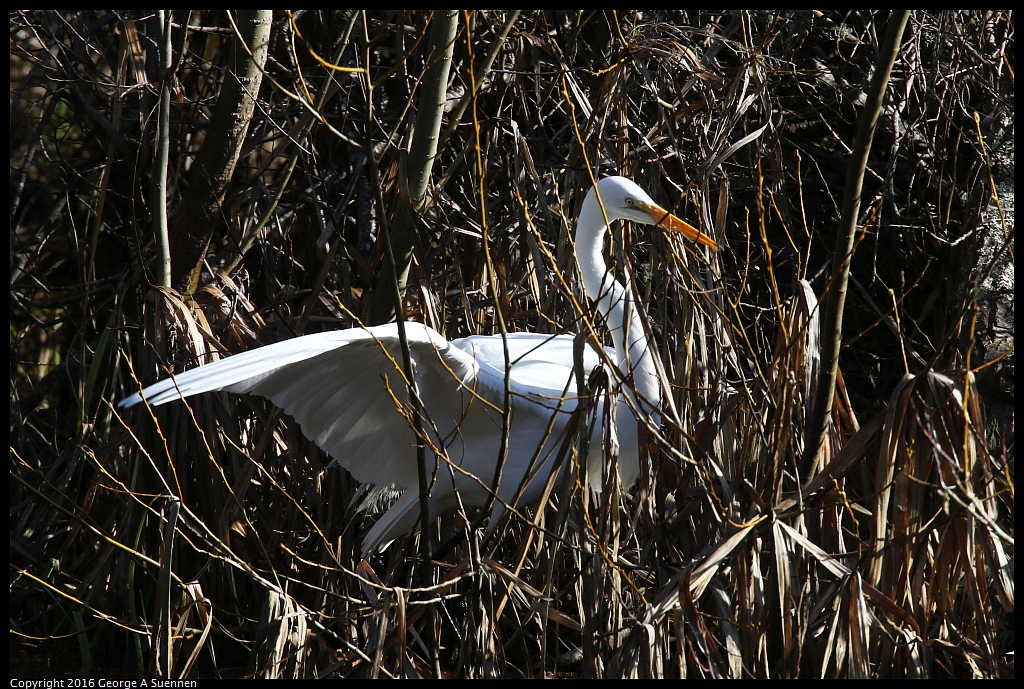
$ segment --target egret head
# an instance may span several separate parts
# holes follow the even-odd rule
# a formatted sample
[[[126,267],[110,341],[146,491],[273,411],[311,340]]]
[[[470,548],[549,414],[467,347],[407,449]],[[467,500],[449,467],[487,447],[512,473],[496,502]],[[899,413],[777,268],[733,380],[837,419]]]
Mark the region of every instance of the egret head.
[[[647,193],[634,182],[624,177],[612,176],[600,180],[595,188],[609,221],[616,219],[622,219],[647,225],[654,225],[670,231],[679,232],[688,238],[716,250],[719,246],[709,237],[655,203]]]

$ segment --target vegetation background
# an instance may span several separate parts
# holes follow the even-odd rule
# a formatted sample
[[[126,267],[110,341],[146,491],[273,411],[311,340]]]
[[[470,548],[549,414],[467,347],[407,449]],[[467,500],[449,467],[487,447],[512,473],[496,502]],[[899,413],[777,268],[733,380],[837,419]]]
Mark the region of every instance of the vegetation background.
[[[14,11],[10,16],[11,230],[10,602],[12,667],[35,673],[213,676],[1013,677],[1013,233],[1014,23],[1009,10],[914,12],[906,26],[868,160],[841,331],[840,375],[820,454],[805,451],[824,340],[818,308],[838,282],[833,268],[851,149],[890,11],[239,12]],[[573,220],[593,177],[626,174],[723,245],[713,253],[624,229],[614,240],[619,265],[629,262],[673,391],[673,418],[651,442],[638,487],[588,496],[567,485],[544,505],[511,518],[479,550],[460,544],[423,562],[413,538],[363,562],[357,544],[374,514],[358,510],[361,488],[266,400],[224,395],[124,413],[113,404],[145,385],[212,357],[307,333],[387,320],[396,305],[384,238],[394,247],[406,318],[425,322],[451,338],[497,332],[499,311],[511,331],[577,332],[586,309],[572,257]],[[469,515],[446,515],[429,527],[439,543],[462,531]]]

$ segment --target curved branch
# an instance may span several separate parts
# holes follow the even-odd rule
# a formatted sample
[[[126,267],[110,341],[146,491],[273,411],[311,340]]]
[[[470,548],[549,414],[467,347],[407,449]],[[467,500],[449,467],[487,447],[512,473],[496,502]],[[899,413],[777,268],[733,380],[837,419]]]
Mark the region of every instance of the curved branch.
[[[896,10],[890,19],[885,37],[879,51],[878,65],[867,92],[867,97],[861,116],[849,166],[833,266],[834,283],[826,298],[826,307],[822,327],[821,371],[824,377],[818,381],[811,413],[808,419],[806,440],[800,473],[802,482],[806,485],[812,478],[828,427],[835,392],[842,333],[843,316],[855,236],[860,208],[864,175],[878,119],[893,66],[899,51],[902,35],[909,17],[909,10]]]
[[[238,13],[238,37],[232,48],[233,68],[224,83],[202,148],[196,159],[188,186],[170,228],[170,242],[172,254],[172,279],[175,287],[184,294],[191,294],[197,288],[202,263],[220,215],[220,205],[227,185],[231,178],[248,129],[263,76],[263,67],[267,58],[272,17],[271,10],[245,10]]]
[[[428,67],[420,90],[419,105],[408,161],[408,196],[399,194],[395,215],[390,227],[390,241],[396,264],[393,270],[389,261],[385,262],[374,294],[370,317],[371,324],[382,324],[394,320],[401,306],[395,304],[389,284],[397,282],[400,296],[404,294],[415,245],[415,217],[425,208],[427,186],[438,147],[438,136],[446,99],[448,80],[459,14],[454,10],[438,10],[433,13],[427,59]]]

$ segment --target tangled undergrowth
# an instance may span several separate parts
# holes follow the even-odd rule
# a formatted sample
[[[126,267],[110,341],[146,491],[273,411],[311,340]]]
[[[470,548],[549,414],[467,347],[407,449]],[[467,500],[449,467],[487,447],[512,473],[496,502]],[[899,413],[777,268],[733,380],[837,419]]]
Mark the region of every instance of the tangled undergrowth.
[[[365,491],[264,399],[211,394],[161,408],[118,411],[115,402],[175,370],[287,337],[368,322],[383,283],[382,227],[396,225],[422,161],[410,143],[428,108],[420,97],[437,56],[427,48],[441,13],[333,11],[271,16],[249,119],[233,139],[217,116],[259,14],[16,11],[11,16],[11,663],[44,663],[50,672],[168,676],[735,677],[1013,677],[1013,22],[1011,11],[914,12],[907,26],[869,158],[843,329],[839,384],[822,451],[808,481],[800,480],[809,411],[821,377],[821,304],[833,283],[832,260],[851,144],[889,12],[763,12],[486,12],[459,15],[426,205],[412,223],[404,314],[454,338],[496,332],[499,311],[512,331],[574,333],[590,315],[572,259],[573,222],[593,175],[622,174],[636,179],[663,205],[705,229],[724,249],[709,254],[625,227],[610,249],[632,271],[672,393],[667,421],[648,435],[639,485],[587,495],[565,481],[546,503],[506,518],[486,543],[462,542],[423,563],[414,536],[365,561],[357,544],[375,516],[358,508]],[[200,155],[226,139],[238,143],[207,217],[198,213]],[[156,226],[163,193],[170,213],[173,282],[161,287]],[[446,514],[429,526],[435,543],[448,542],[479,515]],[[209,230],[209,246],[182,246],[199,228]]]

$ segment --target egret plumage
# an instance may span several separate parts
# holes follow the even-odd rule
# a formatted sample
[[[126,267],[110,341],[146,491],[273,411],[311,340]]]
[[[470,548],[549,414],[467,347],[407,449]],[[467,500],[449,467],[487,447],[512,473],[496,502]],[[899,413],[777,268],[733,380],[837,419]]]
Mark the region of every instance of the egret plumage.
[[[492,520],[507,503],[527,504],[538,500],[552,471],[564,431],[579,398],[574,370],[573,336],[524,333],[469,337],[450,341],[422,323],[405,323],[416,393],[422,403],[423,436],[417,440],[410,420],[399,406],[407,408],[409,397],[396,323],[306,335],[251,350],[173,376],[120,401],[120,408],[146,401],[153,406],[213,390],[266,396],[298,422],[304,434],[361,482],[396,488],[400,496],[364,536],[364,555],[413,529],[420,515],[416,444],[423,444],[430,467],[440,460],[428,501],[432,516],[462,505],[485,506],[501,450],[505,401],[505,345],[510,359],[511,420],[507,432],[507,449]],[[714,241],[656,204],[637,184],[621,176],[601,179],[585,198],[577,223],[575,250],[586,294],[604,316],[614,347],[605,349],[606,358],[592,348],[585,348],[583,366],[587,373],[609,361],[618,369],[611,377],[617,398],[615,412],[598,418],[615,418],[619,449],[617,467],[622,485],[631,486],[639,474],[638,414],[654,419],[660,405],[660,383],[639,310],[629,289],[614,278],[603,257],[604,238],[610,221],[627,220],[677,232],[714,249]],[[590,487],[599,490],[603,463],[600,422],[593,432],[586,464]]]

